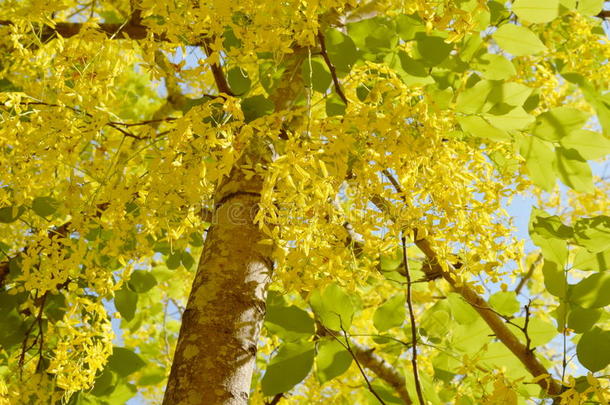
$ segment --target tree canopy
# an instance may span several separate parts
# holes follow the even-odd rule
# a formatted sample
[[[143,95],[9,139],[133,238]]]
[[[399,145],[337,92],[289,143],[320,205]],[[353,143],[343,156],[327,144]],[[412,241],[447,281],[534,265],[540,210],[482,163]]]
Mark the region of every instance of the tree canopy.
[[[610,149],[610,48],[605,20],[610,14],[602,0],[404,0],[164,1],[142,0],[6,0],[0,3],[0,404],[121,404],[133,398],[142,403],[193,404],[585,404],[606,404],[610,396],[610,183],[603,162]],[[512,203],[530,213],[527,238],[521,237],[509,210]]]

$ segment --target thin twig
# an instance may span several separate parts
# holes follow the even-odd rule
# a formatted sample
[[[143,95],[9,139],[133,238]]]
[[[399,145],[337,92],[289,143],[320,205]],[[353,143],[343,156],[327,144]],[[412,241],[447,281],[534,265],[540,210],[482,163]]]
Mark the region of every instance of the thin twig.
[[[521,278],[517,286],[514,291],[516,295],[519,295],[522,289],[525,285],[527,281],[531,278],[537,266],[542,260],[543,256],[540,252],[534,261],[530,266],[527,273]]]
[[[344,345],[331,331],[328,331],[334,339],[342,345],[350,354],[354,360],[358,368],[366,383],[369,390],[378,400],[382,405],[387,405],[383,399],[379,395],[372,386],[368,377],[365,372],[356,355],[353,351],[350,344],[349,339],[345,330],[341,324],[341,329],[344,335],[345,343]]]
[[[406,244],[406,240],[404,236],[401,236],[403,260],[403,265],[407,280],[407,295],[406,299],[409,312],[411,326],[412,348],[412,358],[411,360],[413,368],[413,373],[417,395],[420,405],[425,405],[418,372],[417,359],[417,330],[411,296],[411,280],[409,268]]]
[[[318,40],[320,44],[321,52],[320,52],[323,58],[329,69],[333,82],[335,86],[335,91],[346,105],[349,103],[342,89],[338,79],[335,67],[331,61],[328,55],[326,48],[325,40],[324,36],[321,31],[318,31],[317,36]]]
[[[216,63],[211,63],[210,65],[215,82],[219,92],[225,94],[229,96],[234,96],[234,94],[231,90],[225,77],[221,66]],[[212,54],[212,50],[210,46],[210,42],[211,42],[209,38],[204,38],[202,45],[207,56],[210,57]]]

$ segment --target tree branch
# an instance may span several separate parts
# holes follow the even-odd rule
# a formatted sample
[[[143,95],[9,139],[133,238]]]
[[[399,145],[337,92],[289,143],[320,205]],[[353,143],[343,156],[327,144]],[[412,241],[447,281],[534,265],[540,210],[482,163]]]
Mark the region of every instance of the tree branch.
[[[549,375],[549,378],[542,379],[537,382],[550,396],[557,396],[561,394],[561,386],[550,375],[550,374],[529,348],[520,341],[508,328],[502,318],[497,315],[482,297],[477,294],[474,290],[467,285],[457,280],[454,275],[455,269],[451,263],[447,263],[450,272],[445,271],[438,261],[438,257],[427,239],[418,239],[415,234],[415,244],[432,262],[435,268],[451,286],[458,293],[474,308],[485,321],[495,334],[498,339],[516,356],[531,374],[535,377],[542,375]]]
[[[455,278],[456,266],[448,262],[447,266],[450,271],[445,271],[436,253],[427,239],[417,237],[417,229],[415,229],[413,238],[416,245],[425,255],[430,262],[429,269],[436,274],[440,274],[449,284],[457,292],[478,312],[495,334],[498,339],[515,355],[533,376],[547,375],[550,377],[542,379],[537,382],[548,394],[555,397],[561,394],[562,390],[560,385],[552,378],[550,374],[529,348],[524,345],[508,328],[502,318],[498,316],[482,297],[477,294],[473,289]],[[381,211],[391,215],[392,220],[395,220],[389,211],[389,204],[382,196],[376,195],[370,199]]]
[[[110,37],[119,37],[116,39],[124,39],[123,34],[132,39],[146,39],[148,32],[148,28],[142,25],[135,24],[131,21],[121,24],[113,23],[100,23],[96,28]],[[45,26],[38,30],[39,38],[41,42],[45,42],[56,37],[58,34],[65,38],[76,36],[86,25],[81,23],[57,22],[54,27]],[[8,26],[13,25],[13,22],[8,20],[0,20],[0,26]],[[158,41],[168,41],[164,36],[154,38]]]
[[[231,90],[225,77],[221,66],[215,62],[210,65],[215,82],[219,92],[225,94],[229,96],[234,96],[234,94]],[[210,57],[212,53],[210,45],[210,38],[203,38],[202,45],[207,56]]]
[[[412,401],[406,388],[404,376],[385,360],[382,357],[375,354],[373,349],[352,341],[351,346],[353,352],[361,364],[387,383],[397,392],[406,405],[412,404]]]
[[[521,278],[517,286],[514,291],[516,295],[519,295],[522,289],[525,285],[527,281],[531,278],[538,264],[542,261],[543,257],[541,253],[540,252],[534,261],[530,266],[527,273]]]
[[[415,385],[418,398],[420,405],[425,405],[426,403],[423,397],[419,376],[417,362],[417,330],[411,296],[411,279],[410,275],[406,245],[406,237],[401,236],[402,249],[403,261],[403,265],[407,280],[407,290],[406,299],[408,308],[411,327],[412,348],[412,362]]]
[[[329,57],[326,49],[325,40],[324,36],[321,31],[318,31],[317,36],[319,43],[320,43],[321,53],[322,56],[329,69],[333,82],[335,86],[335,91],[346,105],[349,103],[342,89],[338,79],[335,67],[331,61]]]

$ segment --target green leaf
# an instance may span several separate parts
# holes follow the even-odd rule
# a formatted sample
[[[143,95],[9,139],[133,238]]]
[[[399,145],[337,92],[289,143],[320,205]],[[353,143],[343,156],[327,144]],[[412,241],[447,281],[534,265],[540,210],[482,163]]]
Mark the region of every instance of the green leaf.
[[[569,230],[565,229],[559,224],[549,215],[545,212],[534,207],[531,213],[529,225],[529,234],[535,244],[541,248],[544,258],[554,262],[563,268],[567,261],[568,251],[567,244],[563,237],[559,237],[555,235],[563,236],[569,234]]]
[[[201,233],[197,232],[192,232],[189,237],[189,245],[195,247],[202,247],[204,242]]]
[[[482,72],[484,78],[488,80],[503,80],[508,79],[516,75],[516,70],[513,63],[502,55],[485,53],[480,59],[480,62],[476,65]]]
[[[522,107],[516,107],[504,114],[499,115],[491,114],[484,114],[484,117],[495,127],[506,131],[524,129],[535,121],[534,117],[526,112]]]
[[[131,275],[129,282],[129,287],[137,293],[144,293],[148,291],[156,285],[158,284],[154,276],[151,272],[142,270],[135,270]]]
[[[578,12],[586,16],[594,16],[598,14],[603,8],[604,0],[579,0],[576,8]]]
[[[274,62],[259,62],[259,76],[260,82],[263,87],[268,94],[274,91],[277,87],[277,86],[281,81],[282,76],[285,70],[285,65],[279,65]]]
[[[602,310],[589,308],[587,309],[572,305],[569,313],[567,326],[571,329],[578,333],[582,333],[586,332],[592,328],[598,320],[602,314]]]
[[[468,114],[474,114],[489,109],[491,105],[486,106],[486,100],[493,88],[493,83],[487,80],[483,80],[478,82],[473,86],[459,93],[456,102],[456,111]],[[484,107],[488,107],[485,110]]]
[[[558,332],[554,325],[545,321],[538,317],[530,317],[528,322],[527,331],[531,341],[530,343],[531,347],[535,347],[543,345],[551,341],[558,333]],[[513,329],[513,333],[521,340],[525,341],[523,333],[521,330],[512,325],[508,324],[508,327]],[[510,321],[519,326],[523,327],[525,323],[525,317],[519,317],[521,318],[516,318]]]
[[[326,98],[326,113],[328,117],[337,116],[345,115],[346,105],[340,97],[337,94],[333,93]]]
[[[588,160],[601,158],[610,153],[610,139],[605,137],[600,133],[587,130],[575,130],[568,135],[560,139],[560,142],[563,147],[567,149],[573,148],[583,157]]]
[[[143,368],[146,364],[142,358],[130,349],[115,346],[113,349],[113,353],[108,359],[107,367],[122,377],[126,377],[131,374]]]
[[[102,372],[103,373],[95,378],[93,389],[89,392],[95,396],[102,396],[110,394],[114,389],[115,385],[117,381],[117,375],[111,371],[107,368]]]
[[[536,54],[547,50],[546,46],[541,42],[537,35],[527,28],[523,26],[519,26],[512,24],[503,24],[492,36],[493,38],[502,49],[516,56],[524,56]]]
[[[572,266],[577,269],[581,270],[590,271],[603,271],[610,268],[610,249],[604,251],[598,252],[590,252],[585,248],[579,248],[576,253]]]
[[[267,98],[262,95],[255,95],[257,96],[250,97],[243,100],[241,105],[244,116],[245,122],[250,122],[258,118],[269,114],[273,112],[274,108],[274,104],[271,100]]]
[[[1,80],[0,78],[0,92],[19,92],[23,89],[17,86],[6,78],[2,78]]]
[[[6,351],[15,345],[22,343],[25,337],[27,331],[30,325],[30,322],[24,322],[22,318],[14,308],[13,310],[0,314],[0,347]]]
[[[566,297],[568,285],[564,271],[553,261],[545,260],[542,270],[543,271],[544,283],[545,287],[549,293],[553,295],[562,299]]]
[[[51,197],[38,197],[33,200],[32,204],[32,208],[34,212],[38,215],[42,217],[46,217],[51,215],[56,212],[59,205],[58,201]]]
[[[177,249],[172,252],[174,253],[169,254],[166,260],[166,265],[168,269],[173,270],[177,269],[180,266],[182,258],[182,250]]]
[[[347,331],[351,324],[355,309],[353,300],[347,292],[335,283],[329,285],[321,292],[317,290],[313,292],[310,299],[310,303],[315,312],[318,316],[323,325],[330,329],[337,331],[343,329]]]
[[[457,117],[457,120],[464,131],[478,138],[487,139],[497,141],[510,141],[511,139],[510,135],[504,131],[492,125],[485,119],[477,115]]]
[[[449,330],[451,318],[449,312],[442,306],[438,305],[434,305],[423,313],[419,325],[419,327],[423,328],[429,337],[433,337],[442,338],[446,336]]]
[[[267,298],[267,309],[265,319],[265,324],[267,328],[285,340],[289,340],[307,338],[313,335],[315,331],[314,325],[314,321],[306,311],[294,305],[287,305],[281,296],[276,291],[270,291]]]
[[[242,46],[242,44],[241,40],[236,37],[234,32],[232,28],[227,28],[223,34],[223,45],[224,49],[229,50],[234,47],[238,48]]]
[[[583,334],[577,345],[577,355],[581,364],[591,371],[595,372],[603,369],[610,364],[610,331],[603,330],[598,327],[594,327],[593,329]]]
[[[48,294],[45,303],[44,308],[44,312],[47,316],[52,322],[56,322],[62,319],[67,309],[65,297],[61,292],[57,294]]]
[[[564,240],[572,238],[574,234],[574,230],[570,227],[563,224],[560,217],[553,215],[548,215],[545,211],[535,208],[532,210],[531,231],[546,239],[564,239]]]
[[[356,22],[347,24],[347,28],[349,36],[357,47],[368,53],[376,54],[380,52],[386,52],[395,47],[398,42],[398,37],[393,23],[391,20],[381,17],[374,17]]]
[[[182,252],[180,260],[185,269],[190,270],[192,269],[195,263],[195,261],[191,254],[185,250],[185,251]]]
[[[452,45],[445,42],[443,38],[435,36],[429,36],[422,32],[416,33],[417,50],[421,56],[425,64],[429,66],[436,66],[443,62],[449,55],[452,49]]]
[[[542,189],[547,191],[551,191],[555,185],[556,175],[554,168],[556,163],[556,157],[551,144],[533,136],[524,136],[520,143],[520,154],[525,158],[527,170],[533,183]]]
[[[487,344],[491,341],[490,334],[493,333],[485,321],[481,317],[477,317],[476,321],[469,324],[459,325],[452,327],[452,347],[458,350],[469,354],[473,354],[478,352]]]
[[[489,303],[494,310],[503,315],[507,316],[511,316],[520,310],[520,305],[517,299],[514,291],[499,291],[490,296]]]
[[[512,82],[508,82],[493,87],[493,88],[489,95],[489,100],[498,103],[503,103],[512,106],[522,106],[534,90],[532,88],[519,83]]]
[[[387,54],[384,60],[388,63],[388,65],[396,70],[404,83],[408,85],[422,85],[434,83],[434,79],[430,76],[428,71],[422,63],[412,58],[404,51],[400,51],[396,54]],[[398,55],[398,60],[396,60],[396,55]]]
[[[333,28],[330,28],[325,31],[325,42],[329,58],[338,72],[349,73],[359,57],[357,49],[352,39],[337,29]]]
[[[316,57],[310,59],[308,58],[303,61],[302,66],[302,76],[306,86],[311,88],[315,91],[322,93],[325,93],[332,81],[331,75],[325,63],[321,58]]]
[[[398,34],[402,40],[407,41],[411,40],[415,38],[416,33],[425,31],[425,26],[421,19],[417,14],[409,15],[404,14],[400,14],[395,18],[396,24],[396,30]]]
[[[596,253],[610,249],[610,217],[605,215],[600,215],[595,217],[579,219],[574,226],[576,236],[576,240],[579,245],[583,246],[591,252]]]
[[[532,131],[533,134],[543,139],[551,141],[558,141],[572,132],[581,129],[583,125],[587,122],[589,115],[582,111],[569,107],[557,107],[543,113],[536,117],[536,123]]]
[[[142,376],[138,381],[138,385],[144,386],[151,385],[155,385],[163,381],[167,378],[165,369],[159,367],[155,367],[151,368],[149,367],[142,372]]]
[[[570,297],[570,301],[585,309],[592,308],[600,308],[610,304],[610,294],[608,293],[610,290],[610,272],[599,272],[601,273],[596,273],[582,280],[571,288]]]
[[[405,298],[404,294],[397,294],[389,299],[383,304],[376,309],[373,318],[374,325],[378,331],[382,332],[401,325],[405,319],[406,314],[405,307]]]
[[[25,211],[24,207],[11,206],[7,207],[0,208],[0,223],[11,223],[17,220],[23,213]]]
[[[124,285],[123,288],[115,292],[115,297],[114,301],[116,309],[120,312],[121,315],[125,320],[130,321],[134,318],[138,300],[138,295],[134,292],[130,290]]]
[[[393,254],[385,255],[380,255],[380,266],[381,270],[386,271],[393,271],[397,269],[402,265],[403,257],[401,249],[396,249]]]
[[[251,81],[246,71],[238,67],[234,67],[227,72],[227,78],[229,86],[233,93],[237,95],[241,95],[247,93],[250,89],[251,85]]]
[[[467,325],[475,322],[478,318],[478,314],[474,308],[469,304],[468,304],[460,294],[455,293],[451,292],[453,293],[449,293],[447,297],[453,318],[459,323],[463,325]]]
[[[297,343],[286,343],[282,345],[277,355],[271,359],[268,365],[264,376],[261,382],[262,392],[267,396],[272,396],[281,393],[289,392],[293,387],[304,379],[309,373],[312,367],[314,359],[314,342],[299,342]]]
[[[567,149],[560,147],[556,148],[557,160],[557,171],[559,179],[566,185],[576,191],[588,193],[592,193],[594,189],[593,179],[591,169],[586,160],[573,149]]]
[[[559,8],[559,0],[516,0],[512,5],[512,11],[520,18],[518,19],[534,23],[543,23],[550,22],[558,16]]]
[[[137,389],[134,384],[122,382],[119,382],[115,388],[112,393],[103,398],[106,400],[99,405],[114,404],[126,404],[130,399],[136,395]]]
[[[318,342],[318,350],[315,359],[317,372],[317,376],[321,384],[341,375],[349,369],[353,359],[351,355],[339,342],[334,339],[325,339]]]

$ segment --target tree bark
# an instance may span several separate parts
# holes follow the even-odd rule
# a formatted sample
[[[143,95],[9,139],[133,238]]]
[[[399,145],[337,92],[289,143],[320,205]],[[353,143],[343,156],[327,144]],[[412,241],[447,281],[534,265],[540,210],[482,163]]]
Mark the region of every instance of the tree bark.
[[[264,317],[266,293],[272,272],[271,245],[259,243],[267,238],[253,221],[260,199],[262,180],[256,176],[247,179],[239,168],[235,167],[228,178],[216,192],[214,222],[209,230],[183,318],[178,341],[163,403],[165,405],[239,405],[247,405],[256,355],[257,343]]]

